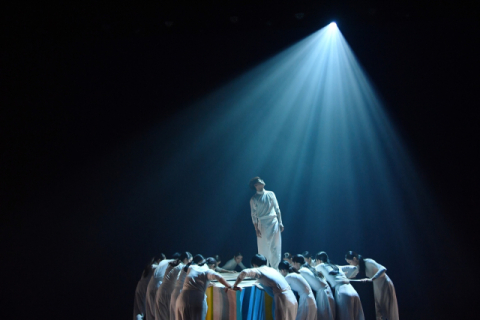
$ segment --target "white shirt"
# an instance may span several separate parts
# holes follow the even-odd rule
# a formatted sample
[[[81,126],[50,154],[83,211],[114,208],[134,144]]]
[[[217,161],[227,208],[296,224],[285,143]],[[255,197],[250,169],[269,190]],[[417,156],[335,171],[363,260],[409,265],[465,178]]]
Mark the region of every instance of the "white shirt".
[[[281,294],[283,292],[291,290],[291,289],[284,277],[275,269],[266,266],[262,266],[258,268],[245,269],[239,274],[238,278],[243,280],[244,278],[249,277],[258,279],[258,282],[265,288],[267,292],[272,293],[273,291],[273,295]]]
[[[183,286],[183,290],[197,290],[203,292],[205,292],[211,280],[218,280],[223,277],[216,272],[210,269],[205,265],[201,267],[196,265],[194,265],[189,267],[187,275]]]
[[[287,282],[290,286],[292,290],[296,291],[299,295],[300,296],[312,294],[313,296],[313,293],[309,284],[301,275],[294,273],[289,273],[285,278]]]
[[[226,270],[235,270],[238,264],[242,270],[247,268],[243,265],[243,263],[242,262],[238,263],[234,260],[236,259],[232,259],[228,261],[227,261],[225,265],[222,268]]]
[[[349,281],[342,270],[342,268],[339,268],[338,273],[334,275],[330,274],[330,273],[333,269],[331,266],[324,263],[319,264],[315,267],[317,271],[322,273],[323,275],[330,285],[333,288],[339,285],[346,284],[350,283],[349,282]]]
[[[278,218],[280,224],[282,224],[280,211],[279,207],[278,202],[275,195],[273,191],[269,191],[265,190],[258,192],[254,195],[252,197],[250,201],[251,213],[253,224],[258,224],[258,220],[260,220],[263,218],[275,216]]]

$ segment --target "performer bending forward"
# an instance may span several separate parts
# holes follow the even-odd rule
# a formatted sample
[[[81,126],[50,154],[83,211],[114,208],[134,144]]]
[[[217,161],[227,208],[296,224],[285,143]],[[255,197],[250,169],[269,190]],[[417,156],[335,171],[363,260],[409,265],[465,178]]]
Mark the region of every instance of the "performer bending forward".
[[[257,191],[255,195],[253,195],[250,201],[252,221],[255,227],[257,237],[258,253],[266,257],[267,261],[267,264],[276,269],[281,261],[281,233],[284,229],[282,222],[281,214],[277,200],[273,191],[268,191],[264,189],[265,183],[260,177],[255,177],[250,180],[249,186]]]
[[[297,300],[286,280],[279,272],[272,268],[266,266],[266,259],[263,255],[257,254],[251,259],[252,269],[244,269],[239,275],[233,287],[234,290],[239,290],[238,284],[247,277],[258,279],[258,281],[263,287],[268,294],[274,298],[275,308],[274,320],[295,320],[298,306]]]

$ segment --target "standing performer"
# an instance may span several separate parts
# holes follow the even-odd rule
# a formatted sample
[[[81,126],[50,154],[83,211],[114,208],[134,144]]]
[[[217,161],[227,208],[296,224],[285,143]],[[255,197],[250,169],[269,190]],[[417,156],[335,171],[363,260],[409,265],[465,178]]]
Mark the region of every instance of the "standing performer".
[[[365,258],[353,251],[348,251],[345,257],[346,260],[349,265],[356,266],[356,270],[348,277],[353,278],[358,274],[362,277],[368,277],[366,281],[372,281],[373,283],[374,294],[376,314],[376,319],[381,320],[385,319],[392,320],[398,320],[399,318],[398,308],[395,290],[393,283],[386,273],[387,268],[377,263],[374,259]]]
[[[316,270],[321,273],[330,284],[335,291],[336,313],[336,320],[365,320],[364,314],[359,295],[350,283],[342,270],[337,266],[331,263],[326,252],[319,252],[316,256],[316,260],[320,263],[316,266]]]
[[[260,177],[255,177],[250,180],[249,186],[257,191],[250,200],[251,214],[257,237],[258,253],[266,257],[267,261],[267,264],[274,268],[278,268],[278,265],[281,261],[281,233],[284,229],[278,202],[273,191],[268,191],[264,189],[265,183]]]
[[[296,298],[287,282],[281,274],[277,270],[267,266],[267,260],[262,254],[257,254],[251,259],[252,269],[244,269],[239,275],[234,285],[234,290],[239,290],[238,285],[241,281],[247,277],[256,278],[270,296],[273,296],[275,305],[275,309],[274,320],[292,320],[296,319],[298,304]]]
[[[286,261],[282,261],[278,267],[280,272],[285,278],[285,279],[292,289],[292,290],[297,292],[299,296],[298,308],[296,318],[296,320],[317,320],[317,310],[317,305],[311,288],[308,282],[299,274],[298,270],[294,268]],[[318,319],[319,320],[324,320],[322,319]]]

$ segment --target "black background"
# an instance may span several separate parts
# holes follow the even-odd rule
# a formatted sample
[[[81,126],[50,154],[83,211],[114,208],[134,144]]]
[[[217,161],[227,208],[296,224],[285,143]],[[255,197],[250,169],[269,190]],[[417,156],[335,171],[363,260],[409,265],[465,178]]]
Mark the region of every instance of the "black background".
[[[168,255],[178,250],[200,251],[203,246],[190,244],[193,239],[185,236],[179,241],[175,233],[194,212],[167,222],[168,206],[160,215],[162,223],[159,229],[148,222],[148,214],[115,219],[127,211],[116,206],[130,186],[121,184],[130,173],[124,169],[136,165],[132,155],[121,151],[152,127],[166,125],[171,117],[185,109],[191,102],[335,19],[344,36],[387,104],[388,112],[398,127],[438,204],[438,210],[423,217],[431,224],[412,227],[434,241],[426,241],[411,249],[425,253],[420,285],[401,272],[403,262],[385,256],[376,258],[387,266],[397,288],[402,319],[437,318],[458,318],[469,315],[475,280],[474,268],[478,203],[478,11],[472,6],[439,2],[434,4],[355,2],[323,3],[311,1],[296,3],[266,4],[209,2],[198,4],[183,1],[175,4],[137,5],[93,4],[50,6],[22,3],[5,11],[2,39],[1,174],[1,202],[2,272],[6,284],[2,289],[2,318],[48,315],[52,318],[130,318],[135,286],[145,262],[160,249]],[[242,243],[234,241],[234,249],[226,243],[216,248],[225,258]],[[166,234],[160,248],[150,240],[157,231]],[[251,227],[247,220],[232,221],[239,229]],[[213,223],[204,231],[213,233],[224,226]],[[305,17],[299,21],[292,15],[304,11]],[[237,25],[229,22],[232,15],[240,17]],[[200,198],[202,190],[187,190]],[[171,28],[166,27],[164,21],[175,21]],[[151,206],[158,207],[162,196]]]

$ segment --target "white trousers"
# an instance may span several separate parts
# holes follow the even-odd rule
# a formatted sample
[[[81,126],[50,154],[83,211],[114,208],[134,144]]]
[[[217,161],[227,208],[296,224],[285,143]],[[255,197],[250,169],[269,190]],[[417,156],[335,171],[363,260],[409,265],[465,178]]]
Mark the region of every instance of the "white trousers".
[[[258,227],[261,233],[261,238],[257,237],[258,253],[265,256],[267,260],[267,265],[278,270],[278,266],[281,261],[281,234],[279,224],[276,216],[268,216],[258,220]]]

